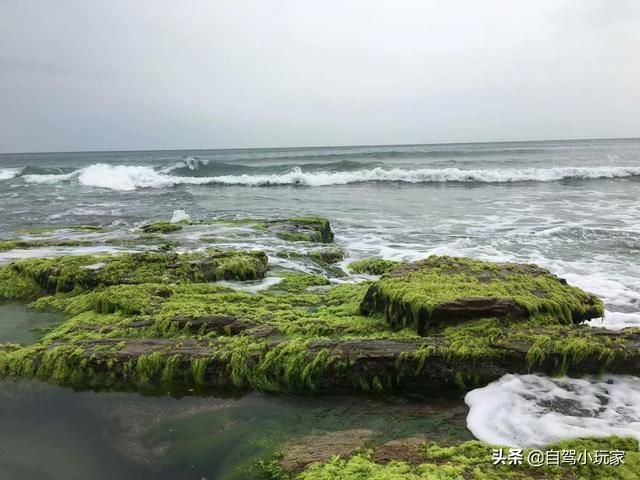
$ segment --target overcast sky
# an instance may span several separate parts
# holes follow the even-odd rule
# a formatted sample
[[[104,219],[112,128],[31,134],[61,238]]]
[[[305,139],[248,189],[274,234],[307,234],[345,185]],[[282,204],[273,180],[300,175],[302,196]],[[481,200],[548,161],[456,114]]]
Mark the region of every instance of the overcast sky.
[[[204,148],[412,143],[640,136],[640,0],[414,0],[230,1],[120,0],[0,0],[0,152],[66,150]]]

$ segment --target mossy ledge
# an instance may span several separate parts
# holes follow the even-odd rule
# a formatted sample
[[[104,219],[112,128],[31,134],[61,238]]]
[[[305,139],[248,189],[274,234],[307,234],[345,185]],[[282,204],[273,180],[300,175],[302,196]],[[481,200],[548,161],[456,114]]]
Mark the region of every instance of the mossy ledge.
[[[465,258],[443,257],[433,256],[423,260],[391,269],[375,284],[371,286],[361,305],[362,314],[382,313],[393,328],[411,327],[422,335],[449,325],[474,319],[494,317],[512,321],[520,321],[546,317],[557,323],[574,324],[604,316],[604,308],[600,299],[566,283],[567,282],[534,265],[509,263],[493,263]]]
[[[154,252],[107,255],[65,256],[18,260],[0,267],[0,298],[13,300],[35,298],[46,294],[84,292],[102,287],[123,284],[204,282],[220,280],[252,280],[264,277],[267,267],[267,257],[263,252],[231,251],[225,252],[211,249],[203,252],[182,254]]]
[[[21,260],[0,267],[0,299],[29,299],[34,308],[63,310],[67,319],[49,331],[35,345],[0,345],[0,376],[35,377],[81,388],[111,388],[165,391],[252,388],[273,391],[357,391],[376,392],[403,391],[437,393],[444,388],[468,389],[487,384],[505,374],[534,372],[577,375],[604,373],[636,374],[640,369],[640,331],[613,332],[577,325],[549,309],[517,321],[493,316],[478,318],[461,315],[461,321],[451,322],[423,337],[410,322],[405,329],[390,325],[382,313],[361,314],[361,302],[372,288],[394,277],[396,270],[376,283],[330,285],[324,276],[274,270],[283,280],[260,293],[242,292],[210,282],[223,279],[248,280],[265,276],[268,258],[261,252],[210,250],[185,254],[163,253],[126,254]],[[558,304],[558,311],[572,319],[571,305],[590,296],[542,273],[534,275],[562,290],[571,288],[565,304]],[[440,300],[450,294],[450,271],[439,271],[440,281],[434,281],[433,297]],[[492,283],[513,289],[513,278],[499,279],[505,265],[477,263],[480,276],[487,267],[498,273]],[[461,259],[439,259],[439,265],[460,265]],[[508,268],[532,270],[533,266]],[[560,302],[561,297],[543,297]]]

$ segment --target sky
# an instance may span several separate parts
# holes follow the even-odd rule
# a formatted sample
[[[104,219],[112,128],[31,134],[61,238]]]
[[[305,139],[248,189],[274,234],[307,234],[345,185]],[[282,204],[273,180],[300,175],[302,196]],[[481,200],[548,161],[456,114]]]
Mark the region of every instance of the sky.
[[[192,0],[180,2],[173,0],[0,0],[0,152],[11,152],[396,144],[546,139],[640,137],[640,2],[636,0],[386,0],[289,0]]]

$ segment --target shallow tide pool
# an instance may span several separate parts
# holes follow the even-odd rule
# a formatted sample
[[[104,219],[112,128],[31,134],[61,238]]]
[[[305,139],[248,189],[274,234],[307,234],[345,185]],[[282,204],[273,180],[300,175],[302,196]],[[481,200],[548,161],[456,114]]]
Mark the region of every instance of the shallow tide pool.
[[[419,435],[429,439],[451,442],[472,439],[465,425],[467,410],[461,399],[435,400],[396,398],[382,399],[336,396],[316,398],[252,393],[239,397],[147,397],[132,393],[79,392],[37,381],[1,381],[0,386],[0,478],[77,479],[111,479],[115,478],[156,479],[248,479],[247,468],[261,457],[267,457],[287,444],[310,434],[366,429],[376,432],[371,439],[372,444]]]

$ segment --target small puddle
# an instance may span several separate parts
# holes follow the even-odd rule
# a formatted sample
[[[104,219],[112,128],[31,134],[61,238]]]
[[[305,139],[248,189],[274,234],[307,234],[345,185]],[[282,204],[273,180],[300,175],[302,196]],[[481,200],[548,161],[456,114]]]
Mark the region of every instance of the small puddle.
[[[55,312],[44,312],[31,309],[24,305],[9,303],[4,304],[0,303],[0,343],[19,343],[25,345],[34,343],[38,341],[46,330],[57,325],[62,322],[63,318],[62,314]]]

